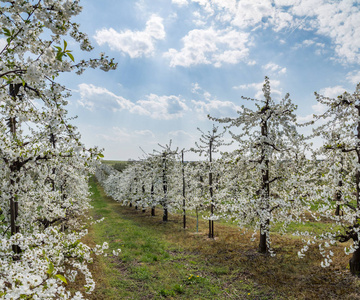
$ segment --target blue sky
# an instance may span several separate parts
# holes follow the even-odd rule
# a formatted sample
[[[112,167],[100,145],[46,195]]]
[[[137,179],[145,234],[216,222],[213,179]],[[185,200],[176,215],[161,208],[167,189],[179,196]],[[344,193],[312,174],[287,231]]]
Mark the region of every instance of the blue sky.
[[[265,75],[270,77],[273,99],[280,99],[288,92],[293,102],[298,105],[299,121],[310,120],[312,114],[321,112],[324,108],[316,103],[314,90],[332,98],[345,91],[353,92],[360,79],[360,29],[360,1],[296,0],[143,0],[136,1],[120,0],[82,1],[83,11],[76,19],[82,30],[88,34],[95,48],[91,56],[104,52],[118,62],[118,69],[107,73],[97,70],[88,70],[81,76],[65,74],[60,80],[72,90],[68,114],[79,116],[74,122],[78,127],[87,146],[98,146],[105,149],[105,159],[136,159],[142,155],[141,146],[147,153],[158,148],[157,144],[167,144],[171,138],[175,147],[190,148],[199,137],[198,127],[205,131],[211,129],[212,123],[205,115],[235,117],[237,108],[246,103],[241,96],[262,98],[261,90]],[[73,46],[74,59],[90,56],[78,50],[76,44],[69,41],[69,47]]]

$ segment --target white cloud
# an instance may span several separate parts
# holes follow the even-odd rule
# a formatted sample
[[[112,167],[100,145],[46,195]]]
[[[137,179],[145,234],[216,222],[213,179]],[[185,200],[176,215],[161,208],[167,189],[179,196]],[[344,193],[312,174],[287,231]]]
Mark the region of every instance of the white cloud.
[[[172,0],[172,4],[173,3],[181,7],[182,6],[186,6],[188,5],[188,1],[186,0]]]
[[[183,144],[183,141],[186,141],[191,142],[195,140],[195,137],[191,134],[183,130],[175,130],[177,131],[172,131],[168,132],[168,137],[176,143],[174,144]]]
[[[307,40],[304,40],[300,43],[296,43],[295,46],[292,47],[292,49],[296,49],[295,50],[300,48],[304,48],[317,45],[319,44],[320,45],[324,45],[320,43],[316,43],[315,40],[305,39]]]
[[[200,28],[201,27],[205,27],[207,23],[208,17],[209,16],[204,16],[199,10],[192,12],[193,18],[193,23],[194,23],[196,27]]]
[[[257,90],[262,89],[264,83],[262,82],[258,83],[244,84],[238,86],[234,86],[233,89],[253,89]]]
[[[344,87],[337,85],[338,86],[328,87],[324,88],[319,91],[319,94],[323,95],[323,96],[331,98],[335,98],[340,95],[344,93],[346,91]]]
[[[263,93],[262,89],[264,84],[264,82],[258,82],[260,83],[242,84],[244,85],[235,86],[232,88],[238,90],[238,89],[242,90],[246,90],[251,89],[255,90],[255,96],[253,96],[257,99],[263,98]],[[274,94],[278,96],[281,96],[282,93],[281,90],[277,89],[276,88],[280,86],[280,81],[278,80],[271,80],[270,82],[271,92],[272,96]]]
[[[122,141],[127,141],[131,139],[132,135],[129,131],[123,128],[115,127],[114,127],[109,130],[109,129],[106,130],[107,134],[97,134],[97,136],[107,141],[113,141],[111,142]]]
[[[77,102],[82,106],[92,111],[99,108],[106,109],[110,110],[114,112],[122,110],[132,110],[135,105],[130,101],[107,90],[106,88],[94,86],[95,85],[83,83],[79,85],[80,100]]]
[[[196,112],[199,119],[203,120],[207,118],[207,115],[211,115],[213,117],[234,117],[237,115],[237,111],[241,110],[241,107],[237,105],[230,101],[223,101],[219,100],[212,96],[209,92],[204,90],[200,87],[198,83],[194,83],[193,86],[192,92],[200,96],[204,100],[192,100],[191,102],[194,107],[194,111]]]
[[[150,130],[144,129],[146,130],[133,130],[126,128],[122,127],[122,128],[115,126],[102,131],[107,133],[103,133],[99,130],[102,133],[97,133],[96,136],[102,140],[114,143],[119,142],[123,143],[126,142],[130,142],[135,143],[138,148],[144,140],[144,139],[149,140],[151,140],[155,138],[155,134]]]
[[[271,17],[274,9],[271,4],[271,0],[244,0],[239,2],[237,6],[235,15],[232,21],[232,24],[241,28],[246,28],[254,26],[262,22],[263,18]]]
[[[196,3],[202,7],[204,9],[207,14],[212,15],[214,14],[214,7],[213,9],[211,1],[207,0],[190,0],[195,3]]]
[[[360,81],[360,71],[352,71],[347,74],[346,79],[352,83],[353,84],[358,84]]]
[[[204,64],[212,64],[217,67],[219,67],[224,63],[235,64],[245,60],[248,56],[249,51],[247,45],[249,42],[249,35],[250,34],[233,30],[216,30],[213,28],[199,29],[191,30],[182,40],[185,46],[179,51],[172,48],[168,52],[164,53],[164,57],[170,59],[170,67],[180,66],[189,67],[193,65]]]
[[[154,53],[155,49],[155,44],[156,40],[163,40],[166,34],[164,28],[163,23],[163,19],[156,15],[152,15],[146,23],[146,27],[144,31],[135,31],[127,30],[118,32],[112,28],[108,29],[105,28],[97,31],[94,37],[96,41],[99,45],[108,44],[110,49],[122,52],[128,54],[132,58],[137,58],[143,56],[150,56]]]
[[[92,140],[96,137],[97,144],[106,149],[104,153],[106,159],[125,160],[130,158],[135,159],[143,158],[144,154],[140,147],[155,147],[159,141],[159,135],[148,129],[136,130],[127,127],[111,126],[112,127],[87,125],[82,130],[83,138]]]
[[[151,137],[154,138],[155,136],[153,132],[149,130],[135,130],[134,133],[139,136]]]
[[[358,29],[360,26],[360,8],[356,5],[356,1],[334,1],[330,2],[322,0],[318,2],[315,7],[312,0],[301,0],[291,8],[292,13],[300,16],[304,16],[308,17],[308,25],[319,34],[331,38],[335,48],[335,52],[337,56],[341,61],[355,63],[360,62],[359,56],[360,42],[360,33]]]
[[[199,84],[198,83],[194,83],[192,84],[192,88],[191,92],[194,93],[198,94],[198,91],[202,89],[201,88]]]
[[[155,94],[146,95],[145,100],[139,100],[134,103],[109,91],[105,88],[101,87],[97,87],[91,84],[89,85],[84,83],[79,85],[80,98],[77,103],[91,111],[98,109],[103,109],[110,110],[114,112],[125,110],[129,111],[131,113],[148,116],[154,119],[165,120],[175,119],[182,117],[185,112],[189,110],[184,100],[175,95],[167,96],[159,96]]]
[[[272,74],[276,74],[280,75],[281,74],[285,74],[287,69],[280,66],[274,63],[270,62],[262,67],[264,70],[268,71]]]
[[[327,110],[327,106],[318,102],[317,104],[311,106],[313,113],[303,116],[297,116],[297,121],[300,123],[306,123],[312,121],[314,121],[314,117],[313,116],[314,114],[319,115],[323,114]],[[325,122],[322,118],[321,120],[318,120],[317,123],[319,125],[324,123]]]
[[[159,96],[155,94],[151,94],[146,97],[146,100],[140,100],[136,102],[145,112],[145,114],[155,119],[167,120],[179,118],[183,116],[185,112],[189,110],[184,100],[176,96],[170,95],[172,96]]]
[[[303,47],[304,46],[307,47],[312,45],[316,43],[312,40],[307,40],[309,39],[305,40],[302,42]]]
[[[200,4],[208,16],[215,15],[216,20],[227,23],[240,28],[247,28],[261,26],[267,27],[271,24],[276,32],[278,31],[291,26],[293,22],[293,16],[287,12],[280,9],[276,9],[272,4],[272,0],[244,0],[240,1],[232,0],[191,0]]]
[[[194,108],[199,118],[203,120],[207,118],[207,115],[220,118],[223,117],[229,117],[236,116],[236,112],[242,109],[240,107],[229,101],[223,101],[215,99],[212,100],[204,101],[199,101],[193,100],[191,101],[194,106]]]
[[[314,53],[317,55],[322,55],[326,53],[328,51],[325,49],[325,45],[324,43],[316,42],[316,39],[312,40],[308,39],[303,41],[300,43],[296,43],[295,46],[292,47],[292,49],[296,50],[301,48],[316,47],[316,49]]]
[[[326,105],[325,105],[321,103],[317,103],[317,104],[311,106],[314,112],[314,113],[319,115],[324,113],[325,112],[327,108]]]
[[[305,116],[297,116],[297,122],[300,124],[307,123],[314,120],[313,114],[309,114]]]
[[[338,60],[343,62],[360,63],[360,30],[360,8],[357,4],[358,0],[346,0],[338,1],[318,0],[314,6],[314,0],[243,0],[239,1],[233,0],[191,0],[204,9],[205,20],[214,15],[216,20],[221,22],[227,26],[236,26],[242,29],[249,29],[256,30],[259,28],[270,28],[277,32],[284,29],[288,36],[292,34],[295,30],[309,30],[314,31],[318,34],[331,39],[333,46],[332,48]],[[302,46],[308,46],[311,44],[306,45],[307,41],[313,45],[313,41],[307,40]],[[319,55],[324,51],[316,50]],[[209,21],[214,22],[212,17]]]

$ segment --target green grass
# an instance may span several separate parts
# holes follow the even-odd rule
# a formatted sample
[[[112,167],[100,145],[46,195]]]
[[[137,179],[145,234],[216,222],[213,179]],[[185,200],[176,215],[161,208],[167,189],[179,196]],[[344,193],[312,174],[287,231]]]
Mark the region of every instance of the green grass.
[[[286,226],[286,233],[291,234],[297,232],[312,232],[315,234],[320,234],[327,231],[331,230],[332,226],[334,231],[335,230],[342,228],[339,226],[335,226],[331,223],[317,222],[313,222],[309,221],[304,223],[298,223],[292,222]],[[284,223],[275,223],[277,224],[272,224],[271,228],[271,232],[275,233],[277,232],[281,232],[282,227]]]
[[[207,276],[205,271],[207,267],[200,257],[187,251],[179,245],[166,240],[166,224],[161,224],[158,220],[154,220],[164,231],[145,226],[137,221],[124,215],[120,216],[118,211],[123,208],[104,195],[92,179],[91,184],[91,190],[93,194],[93,215],[97,218],[106,217],[105,221],[93,226],[93,234],[96,243],[100,244],[105,241],[109,241],[110,249],[122,248],[121,257],[98,257],[98,262],[104,270],[105,276],[103,280],[106,287],[97,289],[93,297],[98,298],[105,294],[107,299],[136,299],[155,298],[178,297],[186,299],[211,299],[216,296],[221,297],[223,292],[221,284],[211,276]],[[228,272],[221,266],[212,271],[216,277],[221,273]],[[191,275],[192,280],[188,279]]]
[[[277,254],[276,258],[257,253],[257,241],[250,242],[250,234],[241,235],[237,227],[215,222],[215,241],[207,238],[208,223],[200,219],[200,232],[195,234],[195,218],[188,217],[188,229],[182,230],[182,215],[171,215],[167,223],[162,222],[161,210],[156,210],[156,217],[151,217],[149,212],[143,213],[132,208],[122,206],[105,195],[93,178],[90,182],[93,201],[92,215],[97,219],[105,217],[103,222],[91,226],[87,242],[100,244],[105,241],[109,242],[110,249],[122,248],[120,256],[97,257],[91,267],[97,286],[95,292],[87,298],[92,299],[326,299],[354,299],[360,286],[359,281],[351,276],[346,268],[348,257],[344,257],[341,246],[333,250],[339,258],[334,257],[335,263],[329,270],[320,267],[320,257],[317,251],[310,252],[305,259],[299,260],[296,254],[301,245],[301,241],[272,233],[273,246]],[[304,226],[314,227],[313,223]]]

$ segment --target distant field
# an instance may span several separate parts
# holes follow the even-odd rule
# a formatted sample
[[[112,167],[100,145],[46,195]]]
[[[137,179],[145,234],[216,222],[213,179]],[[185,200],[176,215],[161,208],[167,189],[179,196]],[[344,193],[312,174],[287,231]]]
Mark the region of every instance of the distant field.
[[[112,160],[102,160],[102,164],[103,163],[110,165],[113,165],[118,163],[121,164],[127,164],[128,162],[128,161]]]
[[[115,169],[121,172],[122,171],[130,164],[134,162],[135,161],[126,161],[108,160],[102,160],[102,163],[112,166]]]

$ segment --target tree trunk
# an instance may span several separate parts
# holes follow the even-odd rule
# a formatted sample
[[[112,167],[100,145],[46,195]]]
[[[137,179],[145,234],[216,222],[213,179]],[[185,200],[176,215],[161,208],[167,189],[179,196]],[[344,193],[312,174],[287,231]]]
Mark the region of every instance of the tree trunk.
[[[196,231],[198,234],[199,230],[199,218],[198,209],[196,206]]]
[[[182,193],[183,191],[183,228],[186,229],[186,207],[185,190],[185,178],[184,161],[184,150],[182,150],[182,174],[183,188]]]
[[[342,193],[341,188],[343,185],[343,183],[341,179],[340,179],[338,183],[338,185],[339,189],[335,192],[335,199],[333,199],[337,202],[340,202],[342,199]],[[336,208],[335,215],[340,217],[341,207],[338,203]],[[343,158],[341,158],[341,165],[340,174],[342,175],[344,171],[343,168]]]
[[[265,164],[265,168],[262,169],[262,185],[260,195],[261,199],[260,208],[263,212],[270,212],[270,205],[269,200],[270,194],[269,171],[269,160],[266,156],[266,149],[264,145],[262,145],[261,162]],[[269,217],[271,216],[267,216],[265,222],[263,223],[264,220],[261,219],[260,230],[259,253],[267,253],[268,249],[267,244],[267,238],[268,240],[267,234],[270,222]],[[268,137],[268,126],[267,121],[262,121],[261,126],[261,132],[263,137],[266,138]]]
[[[14,187],[17,185],[18,177],[18,173],[22,167],[19,160],[12,162],[10,166],[10,173],[11,178],[10,181],[10,185],[11,191],[9,204],[10,208],[10,223],[11,235],[14,235],[19,232],[19,226],[16,225],[16,221],[18,216],[18,200],[17,191]],[[16,117],[10,117],[7,124],[10,130],[11,136],[15,142],[16,138],[17,129],[16,124],[17,124]],[[21,84],[9,84],[9,94],[16,102],[19,91]],[[22,249],[17,245],[12,245],[12,249],[16,254],[20,254]],[[15,180],[12,178],[16,178]]]
[[[132,189],[131,184],[129,190],[129,195],[131,195],[132,191]],[[132,204],[132,202],[130,202],[129,207],[130,207],[134,206]]]
[[[209,220],[209,232],[208,237],[211,238],[212,238],[212,231],[211,220]]]
[[[154,198],[154,184],[152,184],[151,187],[151,192],[150,190],[151,196],[151,200],[153,204]],[[151,211],[151,216],[155,216],[155,206],[152,206]]]
[[[340,216],[340,205],[337,205],[335,212],[336,217],[337,216]]]
[[[143,183],[142,188],[142,194],[145,199],[145,195],[146,189],[145,191],[145,186]],[[144,206],[142,206],[142,213],[145,213],[146,209],[145,210]]]
[[[166,222],[168,221],[168,217],[167,200],[167,172],[166,157],[164,152],[163,155],[163,175],[163,184],[164,200],[163,209],[164,207],[163,214],[163,221]]]
[[[210,140],[209,147],[209,160],[210,164],[209,177],[209,188],[211,205],[210,208],[210,216],[212,217],[214,212],[213,195],[213,184],[212,161],[212,140]],[[209,220],[209,238],[214,238],[214,222],[213,220]]]
[[[351,259],[349,261],[350,270],[351,274],[356,276],[360,277],[360,248],[358,248],[353,254]]]
[[[352,258],[349,261],[351,275],[352,274],[356,276],[360,276],[360,248],[358,248],[353,254]],[[356,192],[357,190],[356,198],[357,204],[356,207],[358,212],[360,208],[360,170],[357,168],[355,176],[356,186]],[[358,163],[360,163],[360,143],[358,142],[356,152],[358,160]],[[358,122],[357,131],[357,139],[360,141],[360,125],[360,121]],[[355,223],[356,225],[359,221],[360,218],[357,212],[355,215]],[[358,110],[358,115],[360,118],[360,105],[356,106]],[[358,236],[355,238],[353,238],[354,242],[358,242]]]
[[[260,235],[259,248],[259,252],[264,254],[267,253],[268,249],[267,242],[267,226],[261,225],[260,226]]]
[[[163,222],[167,222],[168,220],[168,209],[164,207],[163,214]]]
[[[14,235],[19,232],[19,226],[16,225],[16,221],[18,216],[18,201],[17,196],[15,191],[11,188],[10,201],[10,223],[11,235]],[[19,246],[17,245],[12,245],[12,249],[15,254],[20,254],[21,250]],[[14,176],[18,171],[13,169],[16,166],[11,166],[10,170],[11,174],[11,176],[17,177],[18,176]],[[13,187],[16,185],[16,181],[14,179],[10,179],[10,186]]]

